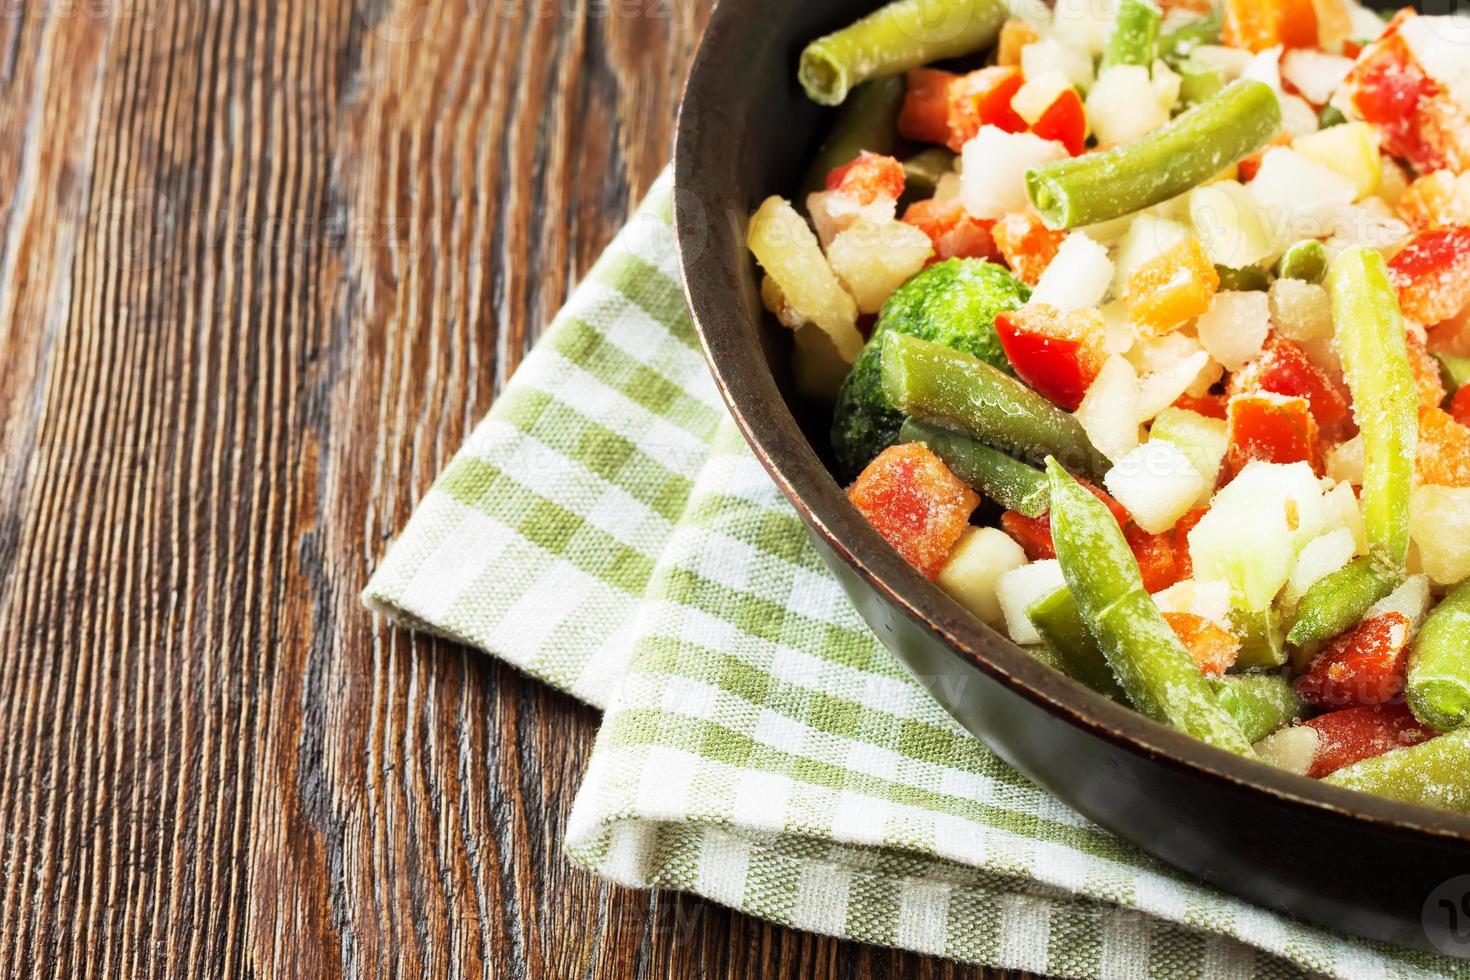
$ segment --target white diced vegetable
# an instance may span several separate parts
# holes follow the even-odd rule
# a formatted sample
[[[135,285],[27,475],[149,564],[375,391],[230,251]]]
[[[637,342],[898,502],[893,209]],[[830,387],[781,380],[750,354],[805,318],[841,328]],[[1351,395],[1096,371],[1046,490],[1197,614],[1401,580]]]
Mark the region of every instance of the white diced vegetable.
[[[1196,387],[1201,377],[1214,373],[1205,383],[1210,384],[1220,373],[1219,365],[1213,365],[1208,352],[1198,350],[1170,366],[1150,373],[1140,380],[1137,408],[1139,422],[1146,422],[1154,418],[1174,404],[1183,394]]]
[[[1086,113],[1101,147],[1115,146],[1138,139],[1168,122],[1170,113],[1159,102],[1152,86],[1149,71],[1145,66],[1116,65],[1104,71],[1087,96]]]
[[[1281,250],[1268,212],[1246,188],[1236,181],[1222,180],[1195,189],[1187,195],[1190,220],[1206,254],[1213,263],[1237,269],[1258,263]]]
[[[1308,48],[1293,48],[1285,54],[1281,63],[1281,76],[1289,82],[1310,102],[1316,105],[1325,105],[1352,68],[1354,63],[1352,59]]]
[[[1027,77],[1026,81],[1012,98],[1011,108],[1030,125],[1034,125],[1061,94],[1072,88],[1072,82],[1057,69],[1048,69],[1037,75]],[[1023,50],[1023,59],[1026,51],[1037,45],[1034,44]]]
[[[1087,55],[1075,47],[1052,38],[1045,38],[1024,47],[1021,53],[1021,64],[1023,76],[1028,79],[1038,79],[1054,74],[1066,79],[1067,84],[1087,90],[1094,82],[1093,62]]]
[[[1285,237],[1292,240],[1319,236],[1327,220],[1338,210],[1351,204],[1357,196],[1357,187],[1354,182],[1322,164],[1286,147],[1273,147],[1264,154],[1260,168],[1248,188],[1257,201],[1279,216],[1284,223]]]
[[[1026,612],[1033,603],[1066,584],[1059,562],[1053,559],[1021,566],[1005,572],[998,580],[997,595],[1008,633],[1014,641],[1020,644],[1040,643],[1042,639]]]
[[[853,297],[860,313],[877,313],[890,295],[900,286],[923,268],[933,252],[932,240],[918,227],[894,220],[884,225],[857,224],[838,234],[828,247],[827,254],[831,266]]]
[[[1099,311],[1103,317],[1105,331],[1104,348],[1108,354],[1127,354],[1139,340],[1137,328],[1128,317],[1126,303],[1120,299],[1100,306]]]
[[[996,218],[1025,209],[1028,205],[1025,183],[1025,171],[1041,163],[1067,157],[1067,151],[1060,143],[1025,133],[1012,134],[993,126],[983,126],[975,137],[966,143],[962,151],[961,197],[966,211],[978,218]]]
[[[1365,444],[1361,435],[1356,435],[1352,438],[1335,446],[1329,451],[1325,462],[1327,475],[1332,479],[1356,486],[1362,486],[1364,478],[1365,454]]]
[[[1387,251],[1392,250],[1410,236],[1411,231],[1407,224],[1387,210],[1380,200],[1370,196],[1359,204],[1336,209],[1323,218],[1321,228],[1329,237],[1324,244],[1330,257],[1334,257],[1346,248],[1357,245]]]
[[[1239,78],[1258,81],[1270,86],[1279,98],[1282,93],[1281,85],[1280,62],[1283,50],[1282,46],[1275,46],[1256,53],[1245,63],[1240,72]]]
[[[1307,101],[1295,95],[1281,95],[1279,98],[1283,119],[1282,129],[1285,134],[1294,138],[1302,137],[1318,132],[1320,124],[1317,113]]]
[[[1252,61],[1252,54],[1245,50],[1217,45],[1196,45],[1190,53],[1190,58],[1202,66],[1215,68],[1221,71],[1227,81],[1239,78]]]
[[[1185,579],[1152,596],[1162,612],[1190,613],[1228,628],[1231,611],[1231,590],[1229,584],[1223,581],[1200,581],[1192,579]]]
[[[1116,13],[1116,0],[1058,0],[1054,5],[1051,32],[1052,36],[1087,59],[1090,65],[1092,57],[1102,52],[1111,33]]]
[[[1356,546],[1352,533],[1345,528],[1338,528],[1310,540],[1302,549],[1282,594],[1283,602],[1293,605],[1319,580],[1346,565],[1354,556]]]
[[[1324,518],[1324,532],[1341,528],[1346,530],[1352,535],[1354,542],[1354,554],[1361,555],[1367,552],[1365,523],[1360,504],[1351,484],[1347,482],[1339,482],[1323,494]]]
[[[864,205],[848,195],[833,190],[812,193],[807,196],[807,209],[824,250],[838,234],[858,223],[880,225],[896,220],[896,198],[881,196]]]
[[[1436,585],[1453,585],[1470,575],[1470,488],[1424,485],[1414,489],[1410,509],[1411,535],[1417,547],[1422,569]]]
[[[828,334],[842,359],[851,364],[863,346],[863,339],[856,327],[857,305],[843,287],[822,253],[815,234],[789,203],[773,195],[766,199],[751,218],[747,239],[749,248],[765,271],[779,287],[787,305],[801,317],[816,324]]]
[[[1063,312],[1085,307],[1095,307],[1100,304],[1113,279],[1113,266],[1106,249],[1081,232],[1072,232],[1061,244],[1055,257],[1042,274],[1032,294],[1031,303],[1050,305]]]
[[[1186,455],[1171,441],[1151,439],[1120,458],[1104,477],[1104,484],[1109,493],[1126,508],[1137,524],[1149,533],[1158,534],[1170,529],[1195,503],[1206,486],[1205,480]]]
[[[1135,370],[1125,358],[1115,355],[1109,357],[1074,414],[1095,447],[1111,460],[1119,460],[1138,445],[1139,429],[1137,408],[1138,380]]]
[[[1427,575],[1418,574],[1410,576],[1387,596],[1377,602],[1366,611],[1363,618],[1368,619],[1388,613],[1397,613],[1406,617],[1411,623],[1411,635],[1418,630],[1428,610],[1431,599],[1431,590],[1430,581]]]
[[[1129,277],[1142,265],[1190,237],[1190,229],[1180,222],[1159,218],[1144,211],[1136,216],[1119,242],[1114,263],[1115,268],[1113,286],[1115,294],[1123,296]]]
[[[986,624],[999,627],[1004,620],[998,595],[998,583],[1005,574],[1026,564],[1023,548],[1001,530],[991,527],[970,527],[965,530],[954,550],[936,577],[937,584]]]
[[[1298,343],[1332,337],[1333,327],[1330,297],[1325,287],[1298,279],[1282,278],[1273,282],[1268,295],[1271,319],[1282,336]]]
[[[1363,42],[1376,40],[1386,31],[1387,23],[1379,14],[1355,0],[1340,0],[1352,24],[1348,33],[1350,38]]]
[[[1182,86],[1182,77],[1171,69],[1167,63],[1160,59],[1155,59],[1151,71],[1152,87],[1161,107],[1167,112],[1172,111],[1178,103]]]
[[[1213,297],[1210,309],[1198,318],[1196,324],[1199,340],[1211,357],[1230,371],[1237,371],[1259,353],[1270,330],[1269,297],[1264,291],[1221,291]]]
[[[1254,750],[1261,761],[1295,774],[1306,775],[1310,770],[1318,751],[1319,735],[1314,728],[1301,725],[1281,729],[1254,744]]]
[[[1225,421],[1208,417],[1186,409],[1168,408],[1158,414],[1150,430],[1150,440],[1167,440],[1180,448],[1204,479],[1205,487],[1195,502],[1196,506],[1207,504],[1213,495],[1228,447],[1228,428]]]
[[[1423,70],[1440,85],[1462,109],[1470,108],[1470,59],[1466,59],[1466,50],[1470,43],[1470,15],[1413,17],[1400,25],[1400,34]]]

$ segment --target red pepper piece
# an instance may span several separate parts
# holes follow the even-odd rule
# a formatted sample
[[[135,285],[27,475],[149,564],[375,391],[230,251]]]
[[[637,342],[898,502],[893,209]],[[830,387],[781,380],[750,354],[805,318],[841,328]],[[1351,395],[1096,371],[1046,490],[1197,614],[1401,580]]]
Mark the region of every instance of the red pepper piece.
[[[1334,708],[1356,705],[1382,704],[1398,696],[1404,688],[1408,645],[1411,623],[1407,617],[1397,612],[1389,612],[1363,621],[1355,627],[1333,639],[1315,659],[1305,674],[1297,681],[1296,690],[1303,700],[1320,707]]]
[[[1081,155],[1085,149],[1087,122],[1083,102],[1075,90],[1070,88],[1063,91],[1042,114],[1031,127],[1031,132],[1041,138],[1061,142],[1071,156]]]
[[[1252,460],[1280,463],[1307,461],[1320,476],[1322,468],[1321,449],[1317,426],[1307,398],[1262,392],[1238,394],[1230,398],[1227,411],[1228,441],[1225,470],[1231,477]]]
[[[1218,677],[1235,663],[1241,644],[1237,637],[1209,620],[1196,614],[1181,612],[1164,612],[1163,617],[1179,638],[1203,674]]]
[[[992,237],[991,228],[994,222],[974,218],[965,211],[960,201],[956,199],[942,201],[929,199],[915,202],[906,209],[902,220],[924,231],[930,238],[935,251],[930,263],[952,258],[976,258],[997,262],[1001,257]]]
[[[1352,707],[1323,714],[1304,723],[1318,733],[1318,744],[1308,775],[1312,778],[1322,778],[1343,767],[1397,749],[1412,746],[1435,736],[1436,732],[1420,723],[1404,703]]]
[[[916,68],[907,72],[905,97],[897,122],[898,131],[904,138],[918,142],[944,144],[949,141],[949,89],[958,76],[951,72],[928,68]]]
[[[1225,396],[1209,392],[1200,396],[1192,395],[1186,392],[1173,402],[1173,407],[1192,411],[1207,417],[1222,420],[1227,419],[1227,400]]]
[[[1365,119],[1379,128],[1384,152],[1407,160],[1422,175],[1447,167],[1459,173],[1470,160],[1470,139],[1462,111],[1420,64],[1397,28],[1416,13],[1406,8],[1396,16],[1383,36],[1364,50],[1344,83],[1354,104]]]
[[[1399,292],[1400,304],[1405,317],[1425,325],[1432,325],[1456,316],[1470,304],[1470,226],[1422,232],[1413,238],[1388,264],[1390,277]]]
[[[1259,390],[1285,396],[1306,398],[1319,430],[1331,430],[1349,417],[1348,397],[1327,374],[1314,364],[1297,343],[1273,333],[1267,340],[1262,352],[1254,361],[1231,377],[1228,391],[1231,395]]]
[[[1022,548],[1030,562],[1055,558],[1056,554],[1050,530],[1049,512],[1034,518],[1009,510],[1001,514],[1001,527]]]
[[[1029,212],[1008,214],[995,223],[991,230],[995,243],[1011,270],[1028,285],[1036,285],[1041,275],[1054,259],[1066,233],[1048,230],[1038,216]]]
[[[1180,580],[1188,579],[1193,577],[1192,561],[1188,544],[1188,534],[1193,528],[1208,512],[1208,507],[1198,507],[1187,511],[1176,523],[1171,532],[1175,551],[1178,576]]]
[[[866,467],[848,491],[849,499],[872,525],[919,571],[931,578],[937,574],[953,550],[980,498],[945,466],[941,459],[920,442],[888,447]]]
[[[1455,421],[1470,428],[1470,384],[1457,390],[1450,403],[1449,413]]]
[[[946,145],[957,153],[985,125],[996,126],[1008,132],[1024,132],[1027,127],[1024,119],[1011,108],[1011,100],[1024,81],[1020,68],[1012,66],[991,66],[963,75],[927,68],[912,69],[906,76],[907,90],[898,119],[898,132],[907,139]]]
[[[1016,311],[999,314],[994,323],[998,338],[1016,374],[1034,389],[1067,411],[1075,411],[1106,360],[1104,345],[1105,326],[1101,314],[1093,309],[1077,309],[1064,314],[1048,304],[1035,304]]]
[[[905,174],[902,164],[893,157],[862,151],[855,159],[848,163],[833,169],[826,178],[826,191],[836,191],[860,204],[870,204],[882,197],[897,199],[903,192],[905,185]]]
[[[1144,589],[1152,594],[1165,589],[1179,581],[1181,577],[1174,545],[1169,533],[1151,534],[1131,522],[1124,527],[1124,535],[1139,565]]]

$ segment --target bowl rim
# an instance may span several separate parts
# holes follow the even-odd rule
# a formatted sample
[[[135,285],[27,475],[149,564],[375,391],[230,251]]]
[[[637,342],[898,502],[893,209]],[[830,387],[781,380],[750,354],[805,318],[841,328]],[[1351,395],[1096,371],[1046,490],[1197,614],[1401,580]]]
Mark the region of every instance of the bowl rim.
[[[730,208],[703,163],[708,153],[728,150],[728,140],[702,127],[704,118],[731,118],[718,111],[720,78],[739,75],[741,65],[722,62],[723,56],[743,49],[728,38],[742,26],[742,18],[757,18],[759,4],[718,0],[708,20],[685,84],[676,121],[673,158],[673,223],[681,285],[704,357],[726,406],[755,455],[809,527],[847,566],[907,617],[942,640],[950,652],[1054,716],[1126,750],[1205,779],[1220,780],[1288,806],[1310,808],[1322,816],[1364,822],[1390,833],[1424,835],[1448,843],[1470,844],[1470,816],[1391,800],[1319,782],[1206,744],[1139,714],[1046,667],[996,630],[981,622],[911,566],[857,513],[808,442],[777,387],[759,346],[740,343],[739,305],[721,299],[707,286],[729,273],[710,244],[710,216]],[[737,236],[744,236],[744,216],[739,214]]]

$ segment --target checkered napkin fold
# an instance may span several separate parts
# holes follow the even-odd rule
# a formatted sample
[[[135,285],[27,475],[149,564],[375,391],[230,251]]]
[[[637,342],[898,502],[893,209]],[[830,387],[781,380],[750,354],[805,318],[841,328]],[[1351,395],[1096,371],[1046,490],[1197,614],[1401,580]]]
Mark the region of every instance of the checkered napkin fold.
[[[863,625],[815,554],[796,516],[740,438],[702,362],[678,285],[666,176],[606,252],[425,499],[372,578],[364,600],[396,622],[475,646],[606,711],[566,835],[571,859],[627,886],[684,889],[783,925],[984,964],[1072,977],[1283,978],[1313,972],[1346,977],[1470,976],[1470,965],[1334,935],[1260,910],[1180,876],[1091,824],[1010,769],[930,700]]]

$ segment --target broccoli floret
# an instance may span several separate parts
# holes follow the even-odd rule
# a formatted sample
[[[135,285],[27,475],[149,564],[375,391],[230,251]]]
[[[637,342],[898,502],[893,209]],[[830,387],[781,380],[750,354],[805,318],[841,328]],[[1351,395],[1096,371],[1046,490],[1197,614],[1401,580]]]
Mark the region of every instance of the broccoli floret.
[[[848,484],[879,452],[895,442],[904,417],[889,406],[882,389],[879,353],[884,332],[894,330],[969,353],[1003,370],[1011,371],[993,325],[997,314],[1019,308],[1029,297],[1029,288],[1002,267],[981,260],[951,259],[924,269],[895,291],[883,306],[875,330],[839,390],[834,413],[831,440],[840,481]]]

